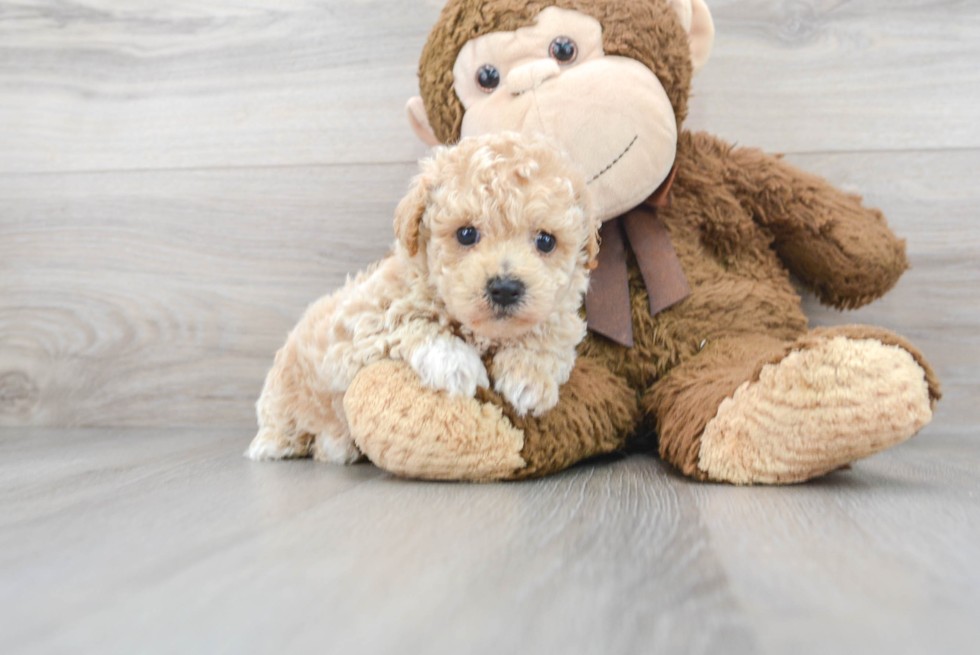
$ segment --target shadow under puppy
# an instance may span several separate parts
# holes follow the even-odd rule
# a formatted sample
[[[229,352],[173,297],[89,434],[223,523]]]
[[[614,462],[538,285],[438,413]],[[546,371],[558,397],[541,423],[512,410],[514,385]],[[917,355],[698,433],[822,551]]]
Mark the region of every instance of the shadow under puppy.
[[[255,460],[310,456],[335,463],[351,463],[361,456],[348,431],[342,397],[361,368],[386,358],[408,361],[426,386],[456,395],[474,397],[477,387],[493,386],[521,414],[541,415],[558,404],[559,386],[568,380],[586,325],[579,312],[598,253],[598,222],[590,210],[585,184],[567,157],[543,138],[507,133],[463,139],[453,148],[442,147],[421,163],[421,173],[395,212],[396,243],[391,254],[345,284],[344,288],[313,303],[276,356],[257,406],[259,429],[246,454]]]

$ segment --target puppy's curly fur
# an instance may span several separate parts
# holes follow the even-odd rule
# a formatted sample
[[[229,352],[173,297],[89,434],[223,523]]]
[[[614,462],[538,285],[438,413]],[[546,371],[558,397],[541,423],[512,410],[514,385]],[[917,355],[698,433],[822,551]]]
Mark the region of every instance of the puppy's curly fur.
[[[453,394],[473,396],[478,386],[490,386],[486,361],[496,389],[522,414],[540,415],[558,404],[558,387],[569,379],[577,348],[587,331],[579,312],[598,250],[598,222],[590,212],[585,184],[568,159],[544,139],[508,133],[465,139],[453,148],[442,147],[421,164],[421,173],[395,212],[396,246],[389,256],[310,307],[277,355],[257,405],[259,431],[246,454],[254,460],[309,456],[338,463],[351,463],[361,456],[350,435],[343,409],[343,395],[361,368],[385,358],[408,361],[427,386]]]

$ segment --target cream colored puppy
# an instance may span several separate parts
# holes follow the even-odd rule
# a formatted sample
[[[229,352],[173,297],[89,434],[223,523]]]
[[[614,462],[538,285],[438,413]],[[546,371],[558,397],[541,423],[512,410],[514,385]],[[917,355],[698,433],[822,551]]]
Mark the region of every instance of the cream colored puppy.
[[[361,456],[351,438],[343,408],[343,395],[361,368],[385,358],[407,361],[427,387],[471,398],[479,387],[491,384],[484,363],[488,360],[494,388],[521,414],[540,415],[557,405],[559,386],[568,380],[586,326],[579,312],[598,250],[598,223],[589,210],[585,185],[567,158],[545,140],[508,133],[464,139],[453,148],[442,147],[421,163],[421,173],[396,210],[395,231],[397,239],[392,254],[333,293],[312,304],[277,355],[257,405],[259,431],[246,454],[254,460],[309,456],[338,463],[351,463]]]

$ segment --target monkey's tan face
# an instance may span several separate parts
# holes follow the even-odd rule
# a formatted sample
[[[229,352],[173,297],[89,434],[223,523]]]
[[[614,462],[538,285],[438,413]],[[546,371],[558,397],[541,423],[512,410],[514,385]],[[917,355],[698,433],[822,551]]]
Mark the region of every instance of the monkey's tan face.
[[[598,20],[580,13],[551,6],[540,13],[535,24],[512,32],[495,32],[467,42],[454,66],[455,90],[465,109],[461,132],[463,137],[511,130],[525,134],[544,133],[557,142],[577,164],[588,185],[598,218],[605,221],[633,208],[652,194],[668,176],[676,155],[677,132],[676,119],[667,94],[656,76],[645,66],[632,59],[605,55],[602,46],[602,28]]]
[[[430,283],[446,306],[449,314],[478,336],[494,340],[506,340],[520,336],[558,312],[577,312],[587,286],[590,246],[594,254],[597,222],[588,210],[581,182],[568,178],[575,173],[566,162],[563,169],[556,167],[557,157],[552,161],[508,159],[488,150],[457,158],[456,165],[442,167],[433,182],[420,228]],[[461,154],[471,145],[463,141]]]

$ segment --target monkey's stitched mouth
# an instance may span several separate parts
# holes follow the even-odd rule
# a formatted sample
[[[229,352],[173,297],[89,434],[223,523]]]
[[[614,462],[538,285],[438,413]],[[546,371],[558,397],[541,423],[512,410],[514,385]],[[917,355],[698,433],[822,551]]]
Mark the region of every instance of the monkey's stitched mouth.
[[[592,183],[616,165],[630,150],[634,146],[638,139],[638,135],[636,135],[622,153],[618,156],[604,168],[591,178],[587,183],[588,184]]]

